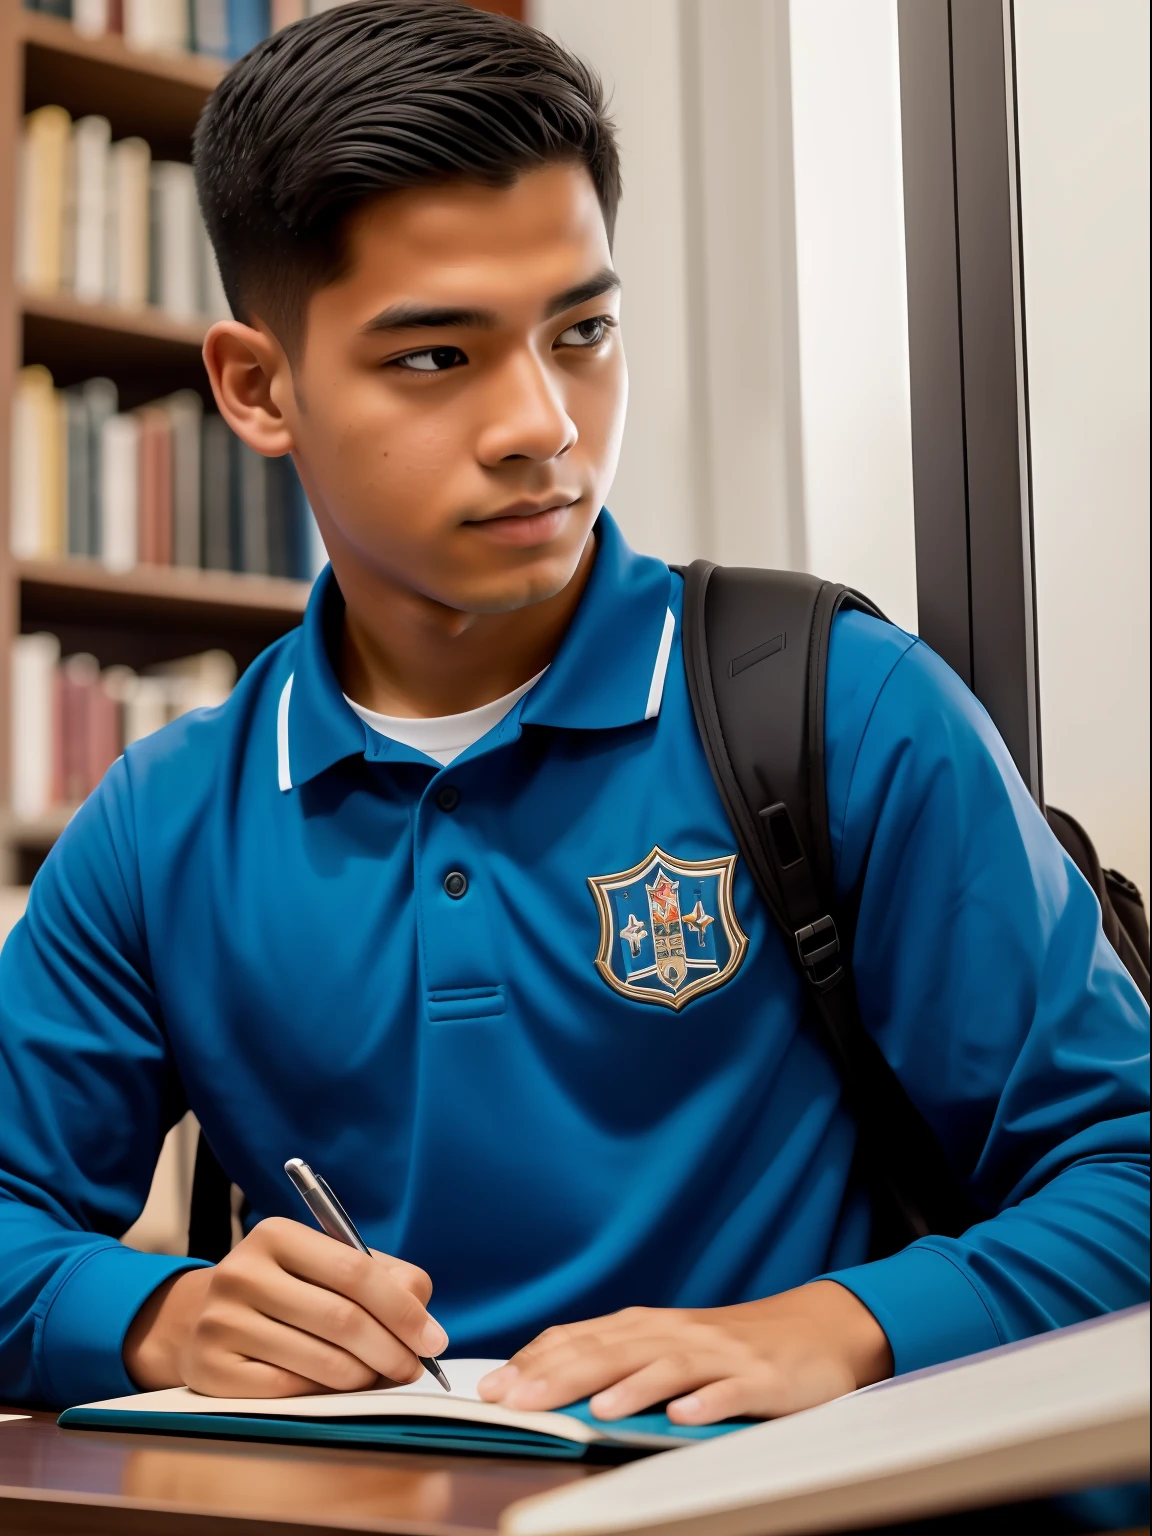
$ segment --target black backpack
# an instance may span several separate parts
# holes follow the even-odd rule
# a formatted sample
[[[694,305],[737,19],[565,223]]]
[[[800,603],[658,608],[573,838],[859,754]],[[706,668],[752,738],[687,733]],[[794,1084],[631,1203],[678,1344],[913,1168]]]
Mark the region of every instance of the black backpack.
[[[801,573],[717,567],[699,560],[681,572],[685,580],[683,651],[698,731],[741,852],[804,982],[809,1013],[840,1075],[845,1102],[858,1125],[860,1168],[873,1202],[872,1257],[890,1253],[931,1232],[956,1236],[984,1215],[963,1189],[937,1140],[862,1023],[855,996],[851,963],[854,914],[840,909],[835,898],[825,787],[823,696],[832,619],[842,607],[885,617],[871,602],[851,589]],[[1049,808],[1049,824],[1098,896],[1105,933],[1148,999],[1148,927],[1138,888],[1115,871],[1103,871],[1087,834],[1071,817]],[[217,1261],[231,1246],[229,1182],[201,1132],[193,1184],[189,1253]]]
[[[855,913],[839,908],[835,896],[825,783],[824,726],[826,665],[833,618],[844,607],[884,617],[861,593],[802,573],[718,567],[699,560],[685,570],[683,642],[686,674],[699,733],[742,856],[785,941],[786,948],[804,983],[809,1014],[840,1075],[845,1102],[858,1124],[860,1168],[873,1199],[873,1257],[893,1251],[930,1232],[956,1236],[984,1215],[964,1190],[932,1132],[862,1023],[855,995],[851,959]],[[1104,931],[1147,999],[1149,995],[1149,932],[1136,885],[1114,871],[1103,871],[1087,834],[1071,817],[1049,808],[1051,828],[1093,888],[1102,908]]]

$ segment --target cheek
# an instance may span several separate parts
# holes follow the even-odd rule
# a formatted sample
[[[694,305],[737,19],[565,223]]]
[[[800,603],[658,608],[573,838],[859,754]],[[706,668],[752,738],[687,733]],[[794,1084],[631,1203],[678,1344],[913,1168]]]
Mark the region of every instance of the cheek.
[[[589,371],[587,376],[578,380],[570,396],[571,408],[584,449],[608,479],[614,473],[622,441],[628,396],[628,374],[623,352],[619,349],[609,358],[605,359],[603,369]]]
[[[313,436],[326,479],[350,505],[385,494],[391,498],[424,495],[429,484],[443,484],[446,474],[459,466],[461,449],[458,427],[449,412],[399,408],[379,390],[361,390],[347,393],[316,422]]]

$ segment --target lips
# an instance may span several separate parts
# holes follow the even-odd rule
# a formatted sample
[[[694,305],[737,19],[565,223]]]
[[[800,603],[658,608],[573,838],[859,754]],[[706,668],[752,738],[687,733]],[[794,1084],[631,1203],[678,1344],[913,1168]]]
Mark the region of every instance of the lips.
[[[489,517],[469,521],[464,525],[487,540],[509,546],[528,547],[549,542],[559,534],[568,515],[578,498],[559,500],[552,499],[545,503],[520,502]]]
[[[537,516],[550,511],[564,509],[574,504],[578,496],[552,496],[542,501],[522,500],[488,516],[471,520],[477,523],[485,523],[511,518],[525,518]]]

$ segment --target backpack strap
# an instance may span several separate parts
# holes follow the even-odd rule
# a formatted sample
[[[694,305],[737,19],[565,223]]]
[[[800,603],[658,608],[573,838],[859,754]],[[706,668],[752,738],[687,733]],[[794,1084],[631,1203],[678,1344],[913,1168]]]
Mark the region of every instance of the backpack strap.
[[[1103,932],[1139,988],[1146,1002],[1150,1000],[1149,969],[1149,929],[1140,892],[1133,882],[1116,870],[1103,869],[1092,841],[1080,822],[1067,813],[1048,804],[1045,814],[1053,833],[1092,889],[1100,905]]]
[[[803,573],[722,568],[697,560],[686,570],[683,639],[686,673],[698,730],[741,853],[782,935],[790,958],[804,982],[808,1010],[841,1078],[845,1102],[857,1122],[862,1162],[872,1192],[874,1211],[873,1252],[890,1252],[931,1231],[956,1235],[983,1216],[955,1176],[939,1143],[859,1017],[851,964],[854,919],[837,908],[825,784],[824,726],[826,666],[833,619],[845,607],[885,617],[861,594]]]

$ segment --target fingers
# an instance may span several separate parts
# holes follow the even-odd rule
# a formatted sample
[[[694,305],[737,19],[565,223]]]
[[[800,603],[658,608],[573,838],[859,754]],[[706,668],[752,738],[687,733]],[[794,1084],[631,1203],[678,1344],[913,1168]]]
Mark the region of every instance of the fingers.
[[[183,1384],[202,1394],[219,1397],[262,1398],[278,1398],[312,1394],[323,1390],[321,1385],[269,1364],[237,1355],[215,1354],[194,1350],[182,1365]]]
[[[411,1292],[426,1309],[433,1291],[432,1281],[426,1272],[417,1266],[373,1249],[373,1256],[377,1261],[384,1264],[398,1284]]]
[[[786,1412],[783,1402],[786,1394],[780,1381],[772,1383],[735,1377],[699,1385],[695,1390],[668,1403],[666,1412],[669,1419],[675,1423],[694,1426],[715,1423],[734,1417],[771,1418]]]
[[[405,1382],[417,1380],[422,1370],[417,1356],[439,1353],[447,1346],[447,1336],[425,1309],[432,1285],[424,1271],[386,1255],[366,1256],[296,1222],[273,1218],[260,1224],[209,1274],[181,1351],[180,1376],[189,1386],[218,1395],[283,1396],[325,1390],[363,1390],[380,1381]]]
[[[484,1378],[478,1386],[484,1400],[500,1401],[510,1408],[549,1409],[592,1395],[594,1405],[601,1395],[657,1361],[680,1360],[683,1355],[699,1362],[705,1373],[721,1368],[712,1330],[696,1326],[686,1314],[637,1308],[614,1316],[548,1330],[518,1353],[504,1367]],[[654,1384],[653,1395],[644,1397],[646,1378],[620,1399],[620,1408],[605,1408],[604,1417],[616,1417],[639,1411],[667,1397],[674,1390],[686,1391],[696,1382],[680,1373],[675,1379],[683,1385],[662,1390]]]
[[[547,1330],[478,1385],[481,1397],[514,1408],[547,1410],[589,1394],[592,1414],[606,1420],[643,1412],[665,1401],[673,1423],[706,1424],[731,1416],[775,1417],[828,1401],[891,1371],[891,1350],[883,1330],[869,1311],[850,1293],[830,1282],[816,1282],[760,1301],[713,1309],[632,1309],[603,1318]]]
[[[539,1410],[550,1409],[579,1400],[610,1386],[639,1369],[651,1359],[653,1346],[650,1340],[636,1340],[624,1345],[615,1345],[589,1339],[583,1343],[566,1344],[519,1366],[512,1363],[483,1381],[480,1387],[481,1395],[488,1400],[499,1400],[509,1408]]]
[[[727,1370],[728,1362],[711,1352],[689,1353],[673,1346],[668,1348],[655,1359],[592,1397],[589,1406],[595,1417],[607,1420],[629,1416],[713,1382]],[[689,1416],[677,1421],[685,1423],[704,1423],[705,1419],[694,1419]]]
[[[423,1370],[415,1354],[358,1302],[271,1266],[262,1278],[259,1295],[244,1295],[242,1288],[231,1286],[223,1276],[218,1307],[221,1317],[220,1326],[236,1332],[239,1318],[252,1323],[249,1332],[252,1340],[265,1337],[254,1325],[261,1318],[287,1325],[289,1329],[335,1347],[342,1357],[363,1363],[354,1383],[339,1388],[350,1391],[374,1384],[377,1375],[397,1382],[415,1381]],[[292,1362],[278,1358],[275,1362],[336,1387],[332,1374],[318,1375],[301,1359]],[[242,1353],[272,1361],[260,1348],[239,1342],[234,1346]]]
[[[510,1358],[507,1365],[483,1378],[478,1385],[481,1395],[487,1400],[501,1400],[517,1381],[522,1386],[528,1381],[562,1374],[570,1362],[579,1360],[593,1350],[610,1350],[618,1343],[627,1346],[659,1329],[661,1319],[672,1314],[655,1309],[633,1307],[602,1317],[578,1323],[549,1327]]]
[[[275,1217],[259,1224],[250,1236],[261,1234],[261,1245],[284,1271],[355,1302],[403,1344],[413,1356],[441,1354],[447,1347],[448,1337],[410,1285],[432,1292],[426,1275],[418,1282],[415,1268],[392,1258],[383,1263],[370,1255],[363,1254],[301,1224]]]
[[[638,1414],[667,1401],[672,1422],[701,1425],[736,1415],[775,1417],[851,1391],[856,1381],[835,1352],[806,1346],[799,1354],[787,1344],[796,1329],[757,1335],[743,1315],[637,1308],[605,1318],[549,1329],[478,1384],[481,1397],[515,1409],[553,1409],[587,1396],[593,1415],[606,1421]]]
[[[799,1411],[855,1390],[855,1382],[847,1371],[830,1366],[804,1375],[788,1373],[761,1362],[749,1373],[701,1383],[694,1389],[668,1403],[667,1415],[674,1422],[685,1424],[707,1424],[734,1417],[774,1418]]]
[[[248,1309],[218,1309],[201,1320],[188,1386],[217,1395],[279,1395],[330,1390],[341,1391],[363,1390],[376,1385],[377,1372],[355,1356],[315,1336]],[[246,1371],[241,1368],[246,1362],[259,1363],[257,1371]],[[258,1388],[263,1379],[272,1390],[270,1394]]]

